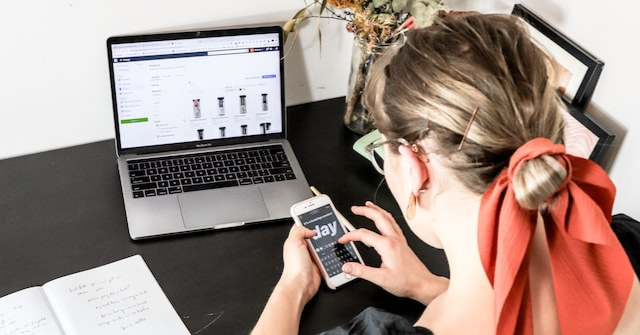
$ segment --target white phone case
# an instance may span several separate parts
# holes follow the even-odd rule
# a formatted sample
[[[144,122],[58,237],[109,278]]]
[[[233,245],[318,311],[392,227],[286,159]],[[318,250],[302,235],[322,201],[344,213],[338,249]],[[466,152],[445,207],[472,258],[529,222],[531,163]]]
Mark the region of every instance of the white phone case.
[[[346,262],[356,262],[363,263],[357,248],[353,242],[343,245],[336,242],[338,238],[347,232],[340,215],[327,195],[321,194],[293,205],[291,208],[291,214],[296,224],[316,231],[316,236],[308,240],[309,249],[320,268],[325,281],[328,287],[334,290],[339,287],[355,279],[355,278],[342,272],[342,265]]]

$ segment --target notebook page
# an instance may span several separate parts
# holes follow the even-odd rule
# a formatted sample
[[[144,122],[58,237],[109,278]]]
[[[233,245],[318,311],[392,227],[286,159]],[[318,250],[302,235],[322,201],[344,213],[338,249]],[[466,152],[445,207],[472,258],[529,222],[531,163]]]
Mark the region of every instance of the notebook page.
[[[160,287],[140,255],[136,255],[116,262],[60,278],[47,283],[43,287],[67,335],[109,335],[128,334],[145,335],[168,334],[189,334],[189,332]]]
[[[0,335],[64,335],[59,326],[41,287],[32,287],[11,294],[0,299]]]

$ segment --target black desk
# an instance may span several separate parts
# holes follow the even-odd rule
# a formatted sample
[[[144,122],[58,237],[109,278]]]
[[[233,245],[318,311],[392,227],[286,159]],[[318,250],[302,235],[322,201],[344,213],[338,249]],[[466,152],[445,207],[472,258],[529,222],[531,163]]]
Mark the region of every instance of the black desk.
[[[135,254],[142,254],[163,289],[191,332],[201,334],[247,334],[253,326],[282,270],[282,245],[292,222],[286,222],[224,231],[204,232],[134,242],[129,239],[116,165],[114,143],[109,140],[0,161],[0,297],[30,286],[40,285],[58,277],[111,262]],[[342,126],[343,97],[289,108],[289,138],[311,185],[332,197],[336,205],[356,227],[373,227],[373,223],[350,214],[349,206],[376,199],[377,203],[401,218],[400,212],[385,184],[378,186],[382,179],[366,160],[352,151],[351,146],[358,137]],[[301,334],[309,334],[344,323],[368,306],[375,306],[414,318],[421,312],[422,306],[410,300],[396,298],[368,282],[360,281],[346,288],[334,292],[324,287],[306,309],[302,319]],[[447,266],[443,254],[420,243],[410,232],[406,232],[411,244],[436,273],[447,274]],[[380,262],[373,250],[360,246],[365,262],[373,265]]]

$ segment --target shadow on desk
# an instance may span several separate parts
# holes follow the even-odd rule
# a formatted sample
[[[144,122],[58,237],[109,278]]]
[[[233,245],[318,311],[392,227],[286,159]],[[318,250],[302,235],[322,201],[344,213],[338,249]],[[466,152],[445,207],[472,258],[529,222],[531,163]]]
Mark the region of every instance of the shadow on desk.
[[[133,242],[129,238],[116,163],[113,139],[0,161],[0,252],[4,260],[0,271],[0,297],[27,287],[43,284],[52,279],[114,261],[135,254],[141,254],[177,311],[193,334],[247,334],[253,327],[282,271],[282,244],[293,221],[222,231],[202,232]],[[342,126],[343,98],[289,107],[289,138],[310,184],[332,197],[337,208],[357,227],[374,228],[373,223],[350,213],[349,206],[372,200],[391,212],[403,228],[411,246],[434,273],[448,275],[447,263],[443,253],[420,242],[408,229],[386,185],[368,161],[350,150],[358,136]],[[323,286],[304,311],[300,334],[311,334],[345,323],[368,306],[375,306],[416,320],[424,307],[410,300],[395,297],[367,281],[358,281],[335,292]],[[381,261],[373,249],[358,245],[364,259],[370,266]]]

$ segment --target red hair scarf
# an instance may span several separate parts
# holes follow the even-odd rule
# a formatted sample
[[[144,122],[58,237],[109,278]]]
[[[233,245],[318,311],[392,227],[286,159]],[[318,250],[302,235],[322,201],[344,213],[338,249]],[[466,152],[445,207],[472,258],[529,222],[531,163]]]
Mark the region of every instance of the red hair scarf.
[[[633,282],[634,272],[626,254],[610,226],[615,187],[605,172],[594,162],[566,154],[564,145],[554,144],[547,139],[537,138],[526,143],[515,151],[510,160],[509,167],[502,172],[484,194],[479,215],[479,246],[482,263],[495,292],[495,309],[498,334],[533,334],[532,310],[529,283],[529,251],[538,218],[538,211],[522,209],[516,201],[511,180],[515,173],[525,161],[547,154],[555,157],[566,166],[567,178],[549,204],[549,212],[543,216],[549,250],[559,321],[562,334],[612,334],[623,313]]]

